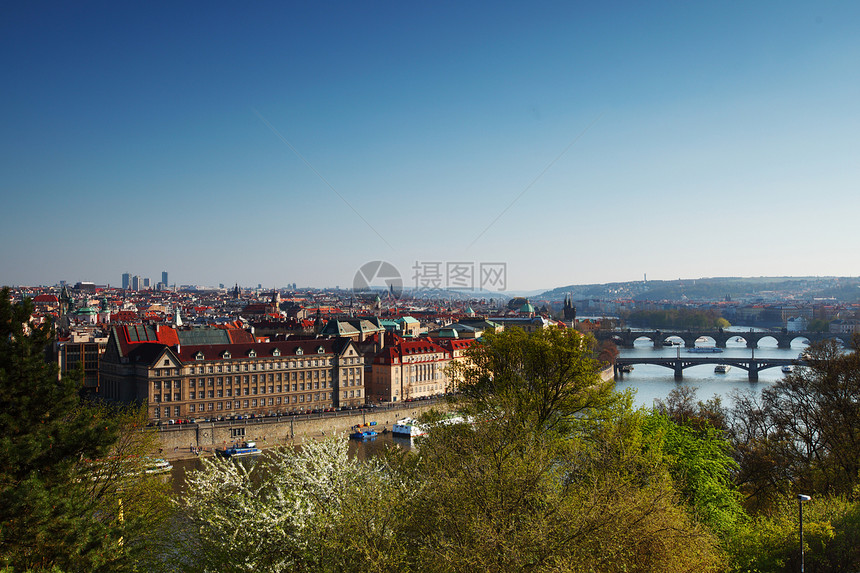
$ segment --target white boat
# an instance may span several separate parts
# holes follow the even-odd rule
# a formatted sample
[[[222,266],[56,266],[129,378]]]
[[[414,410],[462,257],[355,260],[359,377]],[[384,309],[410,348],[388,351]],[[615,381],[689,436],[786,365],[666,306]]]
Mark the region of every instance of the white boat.
[[[635,368],[631,365],[627,364],[626,365],[622,365],[620,368],[621,372],[626,373],[632,372]]]
[[[716,373],[726,374],[732,367],[729,365],[719,364],[715,366],[714,371]]]
[[[794,371],[793,370],[792,366],[788,365],[784,365],[781,369],[783,373],[791,373]]]
[[[426,435],[427,431],[426,427],[413,418],[404,418],[396,421],[392,428],[392,434],[396,436],[414,437]]]
[[[247,441],[241,446],[237,445],[222,449],[217,449],[216,454],[223,457],[237,457],[257,455],[261,453],[261,449],[257,448],[255,442],[251,441]]]
[[[160,458],[149,460],[143,471],[147,474],[160,474],[170,472],[173,468],[172,464],[170,464],[167,460]]]

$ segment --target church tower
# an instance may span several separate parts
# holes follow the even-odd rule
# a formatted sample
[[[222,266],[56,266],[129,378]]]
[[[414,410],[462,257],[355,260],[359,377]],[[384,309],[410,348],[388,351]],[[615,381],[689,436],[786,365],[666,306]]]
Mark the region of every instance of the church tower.
[[[568,293],[565,297],[563,309],[563,317],[564,321],[574,322],[576,316],[576,307],[572,303],[572,296]]]

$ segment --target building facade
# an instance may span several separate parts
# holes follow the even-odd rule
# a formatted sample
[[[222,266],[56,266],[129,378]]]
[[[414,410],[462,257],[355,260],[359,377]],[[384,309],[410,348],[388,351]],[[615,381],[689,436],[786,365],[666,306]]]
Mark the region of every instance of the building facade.
[[[100,396],[109,400],[146,404],[149,419],[153,421],[179,419],[278,415],[362,406],[365,402],[364,366],[362,357],[350,339],[312,339],[288,341],[209,344],[165,344],[179,338],[173,329],[163,328],[149,336],[129,337],[127,328],[114,328],[101,363]]]

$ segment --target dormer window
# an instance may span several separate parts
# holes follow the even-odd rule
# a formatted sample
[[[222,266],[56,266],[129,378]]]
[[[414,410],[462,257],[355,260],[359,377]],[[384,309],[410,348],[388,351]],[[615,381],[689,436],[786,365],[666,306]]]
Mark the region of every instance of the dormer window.
[[[248,356],[252,358],[254,358],[258,355],[256,355],[256,351],[252,349],[248,352]]]
[[[231,357],[231,353],[228,351],[224,351],[222,355],[222,358],[226,359],[230,359]]]
[[[279,349],[275,348],[272,353],[273,356],[277,357],[281,355],[281,353]]]
[[[303,353],[303,352],[302,348],[297,348],[296,351],[296,355],[302,355]]]
[[[319,348],[318,346],[317,353],[319,354],[323,354],[325,352],[323,347],[321,345]]]
[[[202,351],[198,351],[194,356],[195,360],[204,360],[204,355]]]

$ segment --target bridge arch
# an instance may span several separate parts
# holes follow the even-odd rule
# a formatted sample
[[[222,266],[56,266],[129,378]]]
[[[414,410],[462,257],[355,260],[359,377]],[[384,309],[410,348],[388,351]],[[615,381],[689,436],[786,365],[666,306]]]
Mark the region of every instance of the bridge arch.
[[[656,340],[647,335],[643,334],[644,335],[637,336],[633,341],[633,345],[637,345],[635,344],[638,343],[645,345],[642,343],[648,343],[654,346],[658,346],[658,342],[654,341]]]
[[[774,346],[779,347],[780,345],[779,340],[777,336],[765,333],[757,338],[752,344],[751,347],[755,348],[770,347]],[[762,341],[767,341],[769,342],[762,347]]]
[[[701,343],[701,346],[716,346],[718,342],[715,338],[709,335],[701,335],[694,341],[694,347],[696,343]]]

